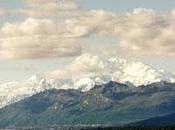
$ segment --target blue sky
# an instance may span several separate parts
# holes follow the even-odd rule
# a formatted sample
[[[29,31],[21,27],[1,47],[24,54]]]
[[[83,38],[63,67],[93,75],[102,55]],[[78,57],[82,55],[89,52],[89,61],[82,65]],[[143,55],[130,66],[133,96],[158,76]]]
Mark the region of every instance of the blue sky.
[[[29,77],[35,73],[38,74],[47,72],[53,70],[57,68],[62,67],[71,62],[75,57],[70,57],[72,58],[66,58],[44,59],[39,59],[31,60],[33,59],[27,60],[28,59],[23,60],[19,60],[11,59],[0,60],[0,82],[6,81],[9,80],[20,80]],[[110,11],[117,13],[123,13],[132,11],[135,8],[151,8],[156,10],[157,12],[162,13],[167,12],[175,8],[175,0],[77,0],[78,3],[81,9],[87,11],[85,10],[98,9],[102,9]],[[143,58],[145,59],[138,59],[144,62],[152,65],[158,68],[164,68],[171,71],[175,71],[175,59],[174,57],[168,58],[159,58],[155,59]],[[5,8],[17,8],[24,7],[24,4],[19,0],[1,0],[0,3],[0,7]],[[94,38],[94,36],[90,36],[92,37],[88,39],[83,39],[84,44],[89,44],[93,41],[97,41],[97,40],[101,41],[99,43],[109,44],[108,43],[110,40],[112,44],[115,44],[115,39],[117,44],[118,39],[115,37],[111,36],[109,41],[108,42],[108,38],[98,37],[99,38]],[[6,18],[2,18],[0,23],[5,22],[12,21],[12,22],[18,19],[21,19],[17,16],[9,17],[7,16]],[[26,71],[25,68],[29,68]],[[19,68],[24,68],[25,69],[21,69]]]
[[[152,8],[159,11],[166,11],[175,8],[175,1],[173,0],[77,0],[77,1],[82,9],[102,9],[109,10],[117,12],[124,12],[132,10],[134,8]],[[25,5],[23,4],[22,4],[20,0],[1,0],[0,2],[0,6],[3,7],[11,8],[15,8],[20,7]]]
[[[173,0],[78,0],[82,8],[89,9],[102,9],[109,10],[122,13],[123,12],[130,11],[134,8],[151,8],[161,12],[164,11],[170,10],[174,8],[175,6],[175,1]]]

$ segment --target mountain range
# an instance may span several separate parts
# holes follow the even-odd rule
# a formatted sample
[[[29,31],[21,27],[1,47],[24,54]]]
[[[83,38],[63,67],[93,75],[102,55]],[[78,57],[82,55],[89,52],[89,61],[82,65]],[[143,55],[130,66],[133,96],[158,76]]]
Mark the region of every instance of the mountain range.
[[[105,84],[111,81],[126,84],[132,87],[138,87],[144,85],[148,85],[152,83],[161,82],[163,81],[169,83],[175,83],[175,77],[174,75],[163,70],[158,70],[148,65],[144,64],[140,62],[128,61],[124,59],[118,58],[104,58],[98,56],[94,56],[89,54],[84,54],[79,57],[74,60],[74,61],[64,68],[53,71],[49,73],[45,76],[41,76],[35,75],[26,80],[22,81],[8,82],[0,85],[0,109],[7,105],[11,104],[38,93],[50,89],[65,89],[63,90],[72,89],[79,90],[83,92],[89,91],[91,89],[96,85],[100,85]]]
[[[175,76],[172,74],[162,70],[158,70],[150,66],[137,61],[133,62],[118,58],[103,58],[89,54],[85,54],[75,59],[71,64],[64,68],[53,71],[44,76],[35,75],[28,79],[23,81],[5,83],[0,85],[0,128],[15,127],[15,128],[22,127],[43,127],[45,128],[55,126],[70,125],[75,126],[80,125],[95,126],[102,125],[122,127],[127,125],[140,124],[147,122],[157,117],[164,116],[175,113]],[[174,123],[175,119],[170,122]]]
[[[120,126],[124,126],[131,123],[159,116],[162,116],[170,114],[175,113],[175,84],[172,83],[160,82],[144,86],[136,87],[129,86],[125,84],[110,81],[109,83],[101,85],[96,85],[91,89],[89,91],[83,92],[79,90],[71,89],[66,90],[62,89],[52,89],[44,91],[29,97],[7,106],[0,109],[0,128],[13,127],[45,127],[43,128],[62,125],[99,125]]]

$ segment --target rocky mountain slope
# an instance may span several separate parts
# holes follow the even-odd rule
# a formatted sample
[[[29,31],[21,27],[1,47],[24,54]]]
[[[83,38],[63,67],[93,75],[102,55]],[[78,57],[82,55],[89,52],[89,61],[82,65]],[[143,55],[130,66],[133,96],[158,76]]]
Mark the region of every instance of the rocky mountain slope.
[[[163,82],[154,83],[149,85],[144,86],[136,87],[129,86],[124,84],[110,81],[109,83],[102,85],[96,85],[91,89],[87,91],[83,92],[79,90],[73,89],[63,90],[65,89],[51,89],[34,95],[30,97],[0,109],[0,128],[9,127],[31,127],[29,126],[38,127],[46,127],[69,124],[70,125],[84,124],[88,125],[99,124],[103,124],[111,126],[113,125],[118,126],[124,125],[129,123],[147,119],[158,116],[161,116],[173,113],[175,113],[175,84]]]

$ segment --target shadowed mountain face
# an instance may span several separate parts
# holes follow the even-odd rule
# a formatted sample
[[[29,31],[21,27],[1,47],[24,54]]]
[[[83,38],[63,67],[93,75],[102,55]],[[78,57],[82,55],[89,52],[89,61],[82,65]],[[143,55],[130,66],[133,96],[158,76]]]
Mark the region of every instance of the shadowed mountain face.
[[[172,84],[163,82],[151,84],[147,86],[134,87],[114,82],[110,82],[103,85],[96,86],[90,90],[86,92],[82,92],[77,90],[48,90],[25,99],[21,101],[8,106],[0,110],[0,127],[13,127],[11,126],[20,127],[25,126],[46,127],[58,125],[92,124],[115,125],[121,126],[129,123],[147,119],[158,116],[161,116],[173,113],[175,113],[175,84]]]
[[[145,120],[134,123],[132,123],[129,125],[127,126],[134,127],[175,127],[175,113],[173,114],[168,115],[157,117],[156,117]]]

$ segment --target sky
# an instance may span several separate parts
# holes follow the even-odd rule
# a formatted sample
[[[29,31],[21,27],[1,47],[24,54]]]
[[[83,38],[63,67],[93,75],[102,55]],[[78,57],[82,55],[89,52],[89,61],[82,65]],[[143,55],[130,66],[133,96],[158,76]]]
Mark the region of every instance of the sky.
[[[35,74],[43,74],[63,67],[70,63],[77,57],[84,53],[89,53],[106,57],[120,57],[134,60],[138,60],[151,65],[156,68],[161,68],[175,73],[175,40],[174,36],[175,26],[175,0],[169,0],[168,1],[162,0],[106,0],[1,0],[0,3],[0,83],[3,82],[15,80],[23,80]]]

